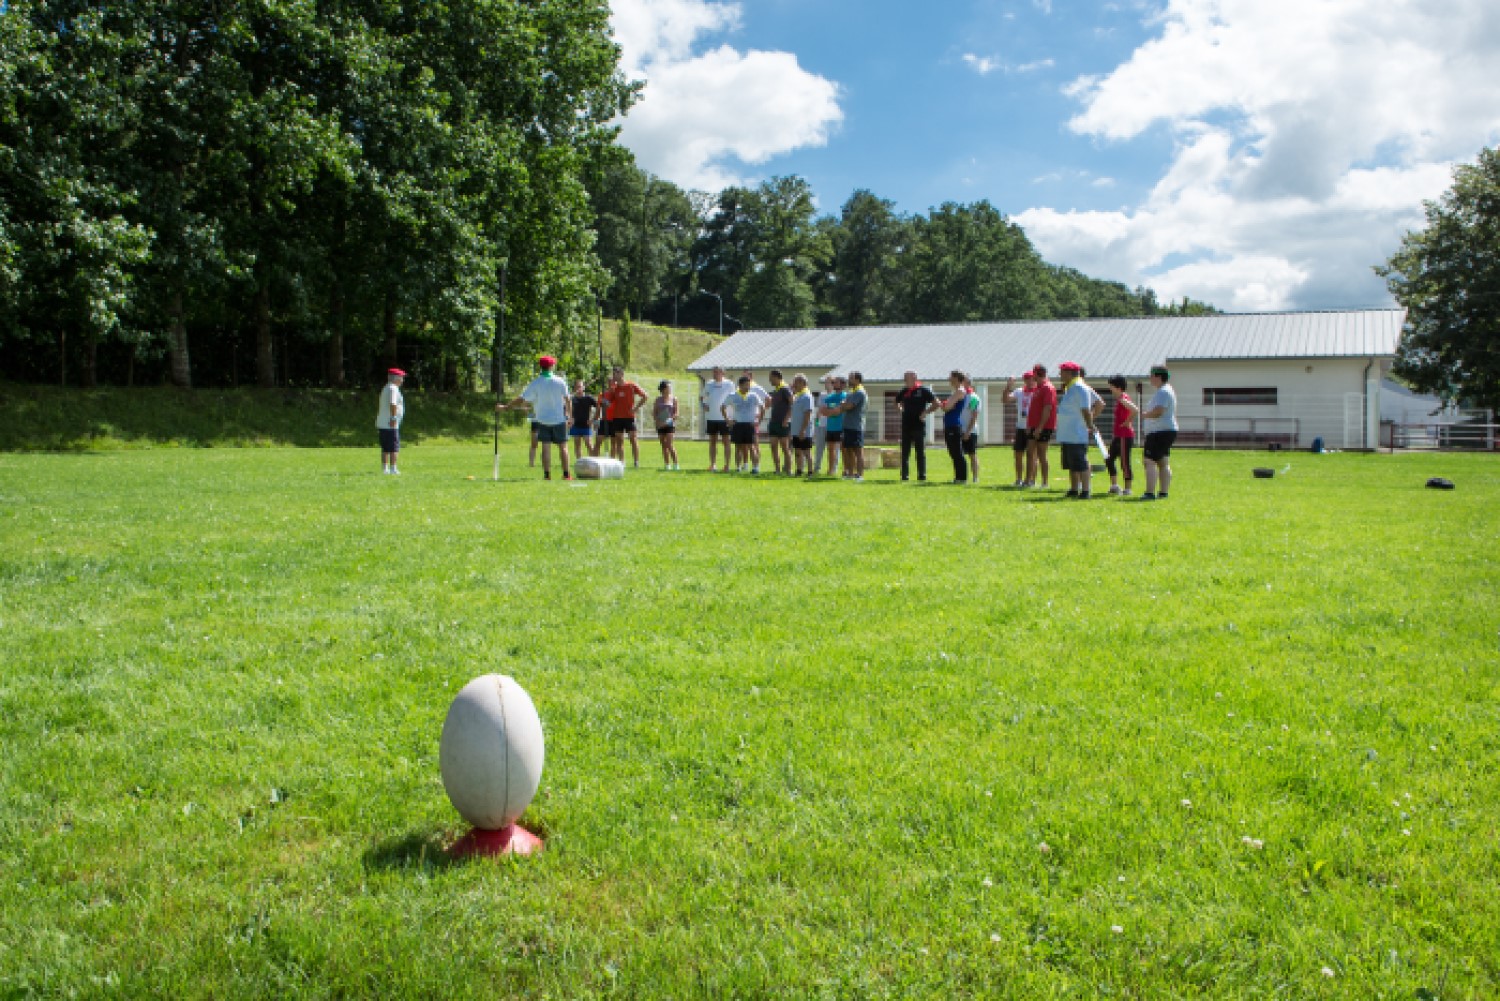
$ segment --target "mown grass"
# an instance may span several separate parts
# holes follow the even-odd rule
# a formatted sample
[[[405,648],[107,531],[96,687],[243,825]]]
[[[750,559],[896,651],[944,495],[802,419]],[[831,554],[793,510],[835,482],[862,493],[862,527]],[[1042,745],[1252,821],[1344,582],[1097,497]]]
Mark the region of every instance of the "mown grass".
[[[400,480],[377,475],[374,449],[158,450],[0,459],[0,995],[215,997],[1492,997],[1500,992],[1500,596],[1496,568],[1500,468],[1491,457],[1292,455],[1286,476],[1253,481],[1254,455],[1182,453],[1168,503],[1076,502],[995,488],[901,485],[886,471],[861,486],[644,471],[612,484],[545,483],[508,448],[501,483],[489,483],[487,447],[409,448]],[[460,830],[439,783],[436,742],[449,699],[473,675],[510,672],[533,694],[548,734],[548,766],[527,822],[549,839],[533,860],[449,864],[441,850]],[[1429,474],[1458,481],[1451,494],[1422,489]],[[992,482],[1009,454],[987,452]]]

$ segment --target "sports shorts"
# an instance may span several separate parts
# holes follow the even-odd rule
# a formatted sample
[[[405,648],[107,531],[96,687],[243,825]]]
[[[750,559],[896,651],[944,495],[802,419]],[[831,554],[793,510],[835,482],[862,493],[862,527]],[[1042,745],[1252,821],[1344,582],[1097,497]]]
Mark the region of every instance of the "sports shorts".
[[[610,420],[610,431],[611,435],[620,435],[636,431],[636,420],[633,417],[629,418],[616,418]]]
[[[773,438],[785,438],[790,436],[790,422],[779,422],[771,421],[768,426],[768,435]]]
[[[563,423],[551,424],[535,424],[538,444],[565,444],[567,439],[567,425]]]
[[[1061,443],[1060,445],[1062,465],[1066,471],[1082,472],[1088,471],[1090,467],[1087,444]]]
[[[846,429],[841,432],[841,443],[844,448],[853,449],[863,448],[864,433],[862,429]]]
[[[1154,432],[1147,434],[1143,448],[1143,455],[1147,460],[1158,461],[1168,458],[1178,432],[1171,430]]]
[[[1028,429],[1027,434],[1029,440],[1037,442],[1045,446],[1052,440],[1054,433],[1054,429],[1048,428],[1043,428],[1039,429]]]
[[[656,434],[660,437],[676,434],[676,430],[674,425],[665,425],[656,427]]]
[[[571,426],[568,432],[569,437],[579,437],[588,438],[592,433],[592,429],[588,426]]]
[[[756,426],[748,422],[737,422],[732,425],[730,430],[732,442],[737,445],[753,445],[756,441]]]
[[[978,437],[977,432],[972,432],[963,439],[962,446],[962,451],[966,454],[973,455],[978,447]]]
[[[1029,438],[1027,429],[1018,427],[1015,431],[1013,443],[1013,451],[1018,452],[1023,452],[1026,450]]]
[[[399,451],[400,445],[398,428],[379,428],[378,432],[380,440],[381,450],[388,453],[395,453]]]
[[[708,420],[706,424],[706,430],[708,435],[713,436],[717,435],[724,436],[729,434],[729,426],[727,421],[723,420]]]
[[[812,450],[814,443],[812,437],[799,437],[793,436],[791,439],[791,446],[794,450],[803,451]]]
[[[825,441],[829,444],[837,444],[841,442],[843,430],[826,429],[825,432]]]

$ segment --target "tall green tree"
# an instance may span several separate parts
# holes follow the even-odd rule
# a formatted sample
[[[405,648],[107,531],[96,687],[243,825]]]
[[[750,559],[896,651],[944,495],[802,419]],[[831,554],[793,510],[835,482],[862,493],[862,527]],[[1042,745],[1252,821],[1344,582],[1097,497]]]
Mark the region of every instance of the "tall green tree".
[[[831,322],[846,325],[868,325],[886,322],[898,313],[897,304],[901,289],[903,259],[911,233],[908,222],[896,213],[894,203],[863,189],[856,192],[846,201],[830,234],[833,256],[827,291]]]
[[[1483,149],[1474,163],[1461,165],[1454,171],[1453,184],[1439,200],[1425,203],[1426,227],[1406,234],[1397,252],[1383,265],[1376,268],[1399,303],[1407,309],[1407,325],[1399,347],[1394,371],[1420,390],[1437,394],[1447,400],[1465,400],[1482,407],[1500,407],[1500,150]]]
[[[966,205],[945,203],[926,217],[919,218],[914,224],[902,306],[904,314],[896,319],[912,322],[959,322],[1048,317],[1048,269],[1023,232],[986,201]]]
[[[810,185],[801,177],[773,177],[757,187],[744,201],[743,237],[748,253],[748,265],[736,289],[742,317],[747,326],[793,328],[812,327],[815,316],[815,301],[810,280],[818,269],[826,266],[833,253],[826,232],[815,224],[815,205]]]

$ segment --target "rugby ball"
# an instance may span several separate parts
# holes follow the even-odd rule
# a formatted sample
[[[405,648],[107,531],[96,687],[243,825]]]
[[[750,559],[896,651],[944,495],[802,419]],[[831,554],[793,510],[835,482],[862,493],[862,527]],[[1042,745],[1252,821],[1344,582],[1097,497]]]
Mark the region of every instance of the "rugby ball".
[[[580,479],[623,479],[625,468],[623,462],[612,458],[602,457],[583,457],[576,460],[573,468],[575,476]]]
[[[440,739],[440,771],[446,793],[460,816],[479,829],[499,830],[513,823],[524,813],[538,789],[544,762],[544,738],[537,711],[527,692],[509,676],[490,674],[472,680],[458,693],[448,711]]]

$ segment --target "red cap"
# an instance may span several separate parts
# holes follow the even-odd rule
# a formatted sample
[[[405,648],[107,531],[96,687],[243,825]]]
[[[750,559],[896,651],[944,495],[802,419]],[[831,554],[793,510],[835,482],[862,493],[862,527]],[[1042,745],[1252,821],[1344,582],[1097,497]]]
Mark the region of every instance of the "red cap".
[[[405,377],[407,373],[399,368],[390,368],[388,371],[388,375],[392,375],[396,376]]]
[[[1075,362],[1067,361],[1060,364],[1060,371],[1081,371],[1081,366]]]
[[[541,368],[546,369],[552,368],[558,363],[555,357],[548,355],[544,355],[539,358],[538,363]]]

